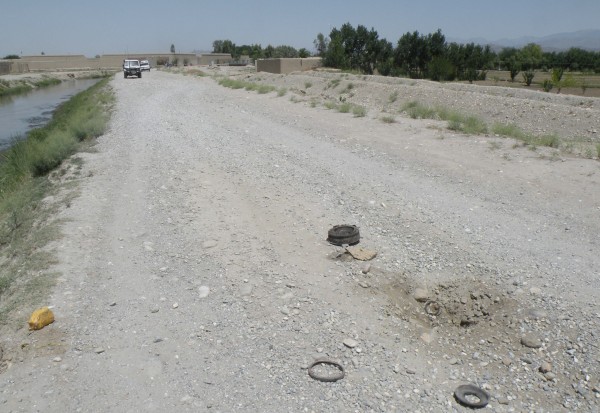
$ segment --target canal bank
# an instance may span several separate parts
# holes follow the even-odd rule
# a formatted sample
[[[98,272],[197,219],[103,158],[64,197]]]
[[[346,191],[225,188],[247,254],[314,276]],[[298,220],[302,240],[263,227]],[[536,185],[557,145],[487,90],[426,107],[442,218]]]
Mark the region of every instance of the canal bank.
[[[31,76],[16,75],[8,76],[3,76],[0,80],[5,91],[12,91],[11,96],[0,96],[0,137],[0,150],[4,150],[11,146],[15,141],[21,139],[32,129],[43,126],[50,120],[55,109],[76,94],[92,86],[108,74],[92,72],[84,76],[71,77],[66,74]]]

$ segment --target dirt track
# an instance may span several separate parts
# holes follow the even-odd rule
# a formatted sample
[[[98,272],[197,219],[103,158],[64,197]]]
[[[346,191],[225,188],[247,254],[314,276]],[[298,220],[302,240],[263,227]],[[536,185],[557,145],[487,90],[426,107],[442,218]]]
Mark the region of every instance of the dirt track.
[[[380,122],[375,114],[362,118],[291,102],[287,97],[221,88],[211,78],[194,78],[154,71],[139,79],[113,80],[118,102],[109,133],[100,139],[96,153],[86,154],[80,196],[56,218],[66,219],[64,238],[55,245],[62,275],[51,301],[58,321],[37,333],[17,335],[6,347],[8,368],[0,377],[0,411],[74,411],[463,411],[451,395],[458,384],[473,382],[490,392],[492,411],[598,411],[599,390],[600,272],[600,162],[570,157],[547,159],[502,138],[448,134],[441,122],[400,118],[393,125]],[[359,245],[379,252],[370,265],[350,259],[325,241],[329,227],[344,223],[359,225],[362,237]],[[308,377],[306,368],[318,356],[339,360],[347,376],[336,383],[321,383]],[[442,305],[439,316],[428,316],[419,293]],[[521,343],[524,334],[539,340],[532,348]],[[550,372],[538,371],[545,361],[551,364]]]

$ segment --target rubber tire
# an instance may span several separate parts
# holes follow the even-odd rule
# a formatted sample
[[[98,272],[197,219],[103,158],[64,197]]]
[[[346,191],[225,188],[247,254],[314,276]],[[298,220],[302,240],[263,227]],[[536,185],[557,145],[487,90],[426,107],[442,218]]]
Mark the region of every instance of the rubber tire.
[[[327,241],[333,244],[338,246],[347,245],[354,245],[359,243],[360,239],[360,233],[358,228],[354,225],[337,225],[328,230],[328,236]]]
[[[138,78],[141,78],[142,76],[141,71],[138,75]]]
[[[125,74],[124,72],[124,78],[126,79],[128,77],[126,72]]]
[[[464,385],[458,386],[454,392],[455,397],[458,402],[462,405],[473,408],[482,408],[486,406],[489,402],[490,397],[488,393],[476,386],[471,384]],[[480,402],[471,402],[465,397],[469,395],[474,396],[478,398]]]

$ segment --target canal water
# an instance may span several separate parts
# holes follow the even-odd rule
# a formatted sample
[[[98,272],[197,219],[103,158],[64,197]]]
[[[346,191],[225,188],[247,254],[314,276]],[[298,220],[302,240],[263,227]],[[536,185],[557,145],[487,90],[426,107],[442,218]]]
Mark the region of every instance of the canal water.
[[[4,97],[0,99],[0,150],[4,150],[10,147],[16,139],[23,138],[29,130],[45,125],[52,117],[53,111],[62,103],[66,101],[76,94],[90,87],[99,81],[99,79],[76,79],[65,81],[58,85],[37,89],[22,95]]]

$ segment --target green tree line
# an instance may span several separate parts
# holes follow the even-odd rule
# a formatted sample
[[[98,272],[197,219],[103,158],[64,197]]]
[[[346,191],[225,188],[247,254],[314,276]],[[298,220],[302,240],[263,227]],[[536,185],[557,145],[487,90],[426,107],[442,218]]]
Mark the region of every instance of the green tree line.
[[[230,40],[226,39],[227,40],[217,40],[213,41],[213,53],[230,53],[234,59],[238,59],[242,56],[248,56],[252,59],[271,58],[303,58],[311,56],[311,54],[307,49],[303,48],[298,50],[292,46],[284,45],[275,46],[269,45],[264,48],[259,44],[245,45],[238,46]]]
[[[447,41],[441,30],[428,34],[422,34],[416,31],[403,34],[395,45],[385,39],[380,39],[377,30],[358,25],[355,29],[349,22],[339,28],[333,28],[328,37],[319,32],[314,42],[316,54],[322,57],[325,66],[369,74],[376,72],[386,76],[407,76],[413,78],[426,78],[434,80],[472,80],[485,79],[487,69],[510,70],[512,80],[522,70],[526,75],[538,70],[560,69],[570,71],[593,71],[600,74],[600,53],[574,48],[564,52],[544,52],[539,45],[532,43],[520,48],[505,48],[497,54],[488,45],[484,46],[472,43],[462,44]]]

